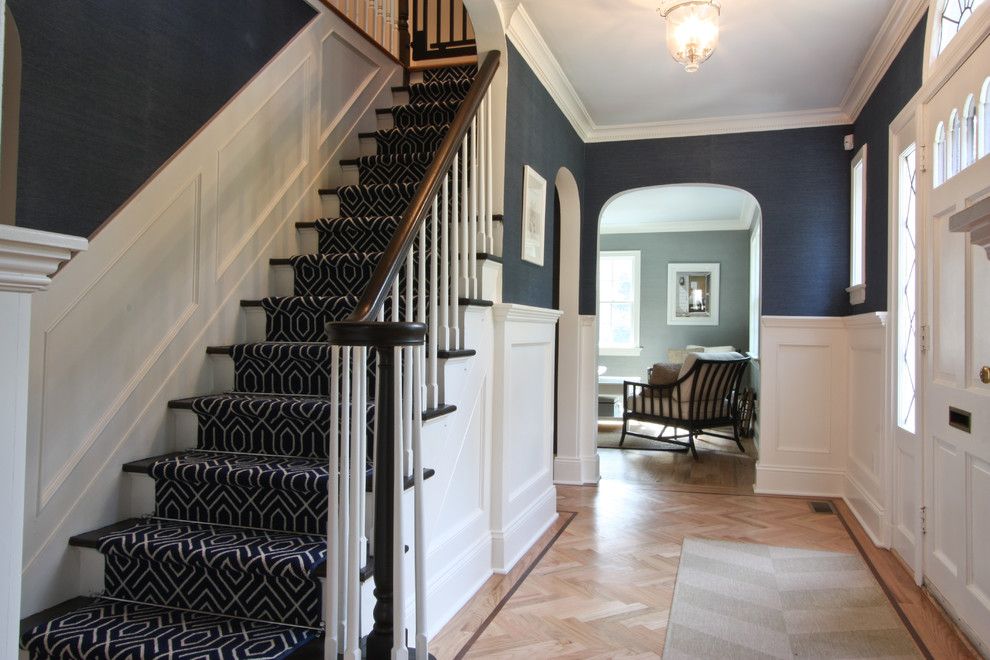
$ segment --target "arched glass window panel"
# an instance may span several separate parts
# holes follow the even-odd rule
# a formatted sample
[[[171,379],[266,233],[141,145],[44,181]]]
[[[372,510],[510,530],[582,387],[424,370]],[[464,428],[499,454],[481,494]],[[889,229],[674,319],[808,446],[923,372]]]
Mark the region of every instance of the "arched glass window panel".
[[[933,27],[932,54],[932,59],[936,58],[941,54],[971,16],[976,8],[982,4],[984,0],[942,0],[939,11],[936,17],[936,23]]]
[[[938,186],[944,183],[946,179],[946,145],[945,126],[941,121],[937,127],[934,142],[933,165],[933,171],[934,185]]]
[[[990,76],[984,82],[982,88],[979,106],[979,147],[978,157],[982,158],[990,154],[990,125],[987,124],[990,122]]]
[[[953,109],[949,120],[948,143],[948,164],[946,172],[947,178],[951,178],[961,170],[961,156],[962,152],[961,143],[961,123],[959,113],[957,109]]]
[[[976,104],[974,95],[970,94],[964,106],[962,125],[962,143],[961,147],[962,153],[961,167],[964,169],[974,163],[977,159],[978,139],[978,122]]]

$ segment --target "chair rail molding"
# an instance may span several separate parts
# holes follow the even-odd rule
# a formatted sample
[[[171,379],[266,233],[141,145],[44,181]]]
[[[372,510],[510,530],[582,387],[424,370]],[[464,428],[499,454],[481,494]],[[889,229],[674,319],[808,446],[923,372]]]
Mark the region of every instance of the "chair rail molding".
[[[553,442],[555,328],[561,311],[514,304],[496,304],[493,309],[494,335],[492,470],[492,552],[493,568],[496,573],[506,573],[556,518],[556,492],[553,480]]]
[[[17,658],[21,599],[21,571],[23,540],[27,430],[27,404],[30,374],[29,365],[31,329],[31,294],[45,290],[51,282],[50,276],[76,253],[88,249],[88,241],[83,238],[34,230],[8,225],[0,225],[0,450],[6,458],[0,477],[0,499],[5,505],[0,516],[0,524],[5,531],[0,542],[0,556],[5,558],[0,573],[0,625],[2,629],[0,641],[0,657]]]

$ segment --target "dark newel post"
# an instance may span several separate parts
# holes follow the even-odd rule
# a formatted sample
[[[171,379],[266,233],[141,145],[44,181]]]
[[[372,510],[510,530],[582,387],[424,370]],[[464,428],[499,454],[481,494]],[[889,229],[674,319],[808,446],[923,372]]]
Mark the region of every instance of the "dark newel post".
[[[375,465],[374,520],[375,534],[373,546],[374,560],[374,594],[376,601],[373,611],[373,628],[367,639],[366,657],[370,660],[386,660],[390,658],[393,640],[393,596],[394,574],[393,556],[394,472],[395,446],[394,427],[396,404],[393,398],[395,375],[392,346],[377,346],[379,368],[376,403],[378,416],[378,437],[375,444]]]
[[[400,62],[407,68],[410,66],[411,60],[410,29],[410,4],[413,0],[400,0],[398,12],[399,57]]]

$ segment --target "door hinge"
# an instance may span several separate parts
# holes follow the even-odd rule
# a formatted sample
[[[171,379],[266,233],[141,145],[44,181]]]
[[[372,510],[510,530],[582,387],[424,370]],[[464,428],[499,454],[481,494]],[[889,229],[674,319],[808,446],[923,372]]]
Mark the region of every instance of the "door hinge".
[[[921,530],[921,534],[923,535],[927,534],[927,506],[920,506]]]
[[[921,324],[919,331],[919,349],[922,354],[927,354],[929,347],[929,326],[926,324]]]
[[[918,168],[920,172],[928,172],[927,166],[926,153],[925,145],[919,145],[918,152]]]

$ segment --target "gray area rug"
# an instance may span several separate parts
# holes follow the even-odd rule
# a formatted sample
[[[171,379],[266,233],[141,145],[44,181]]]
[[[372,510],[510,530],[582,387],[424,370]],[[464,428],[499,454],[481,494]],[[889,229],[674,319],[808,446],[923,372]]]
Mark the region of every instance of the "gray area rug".
[[[858,555],[689,538],[684,540],[662,658],[669,660],[727,658],[916,658],[921,656],[911,636],[862,558]]]

